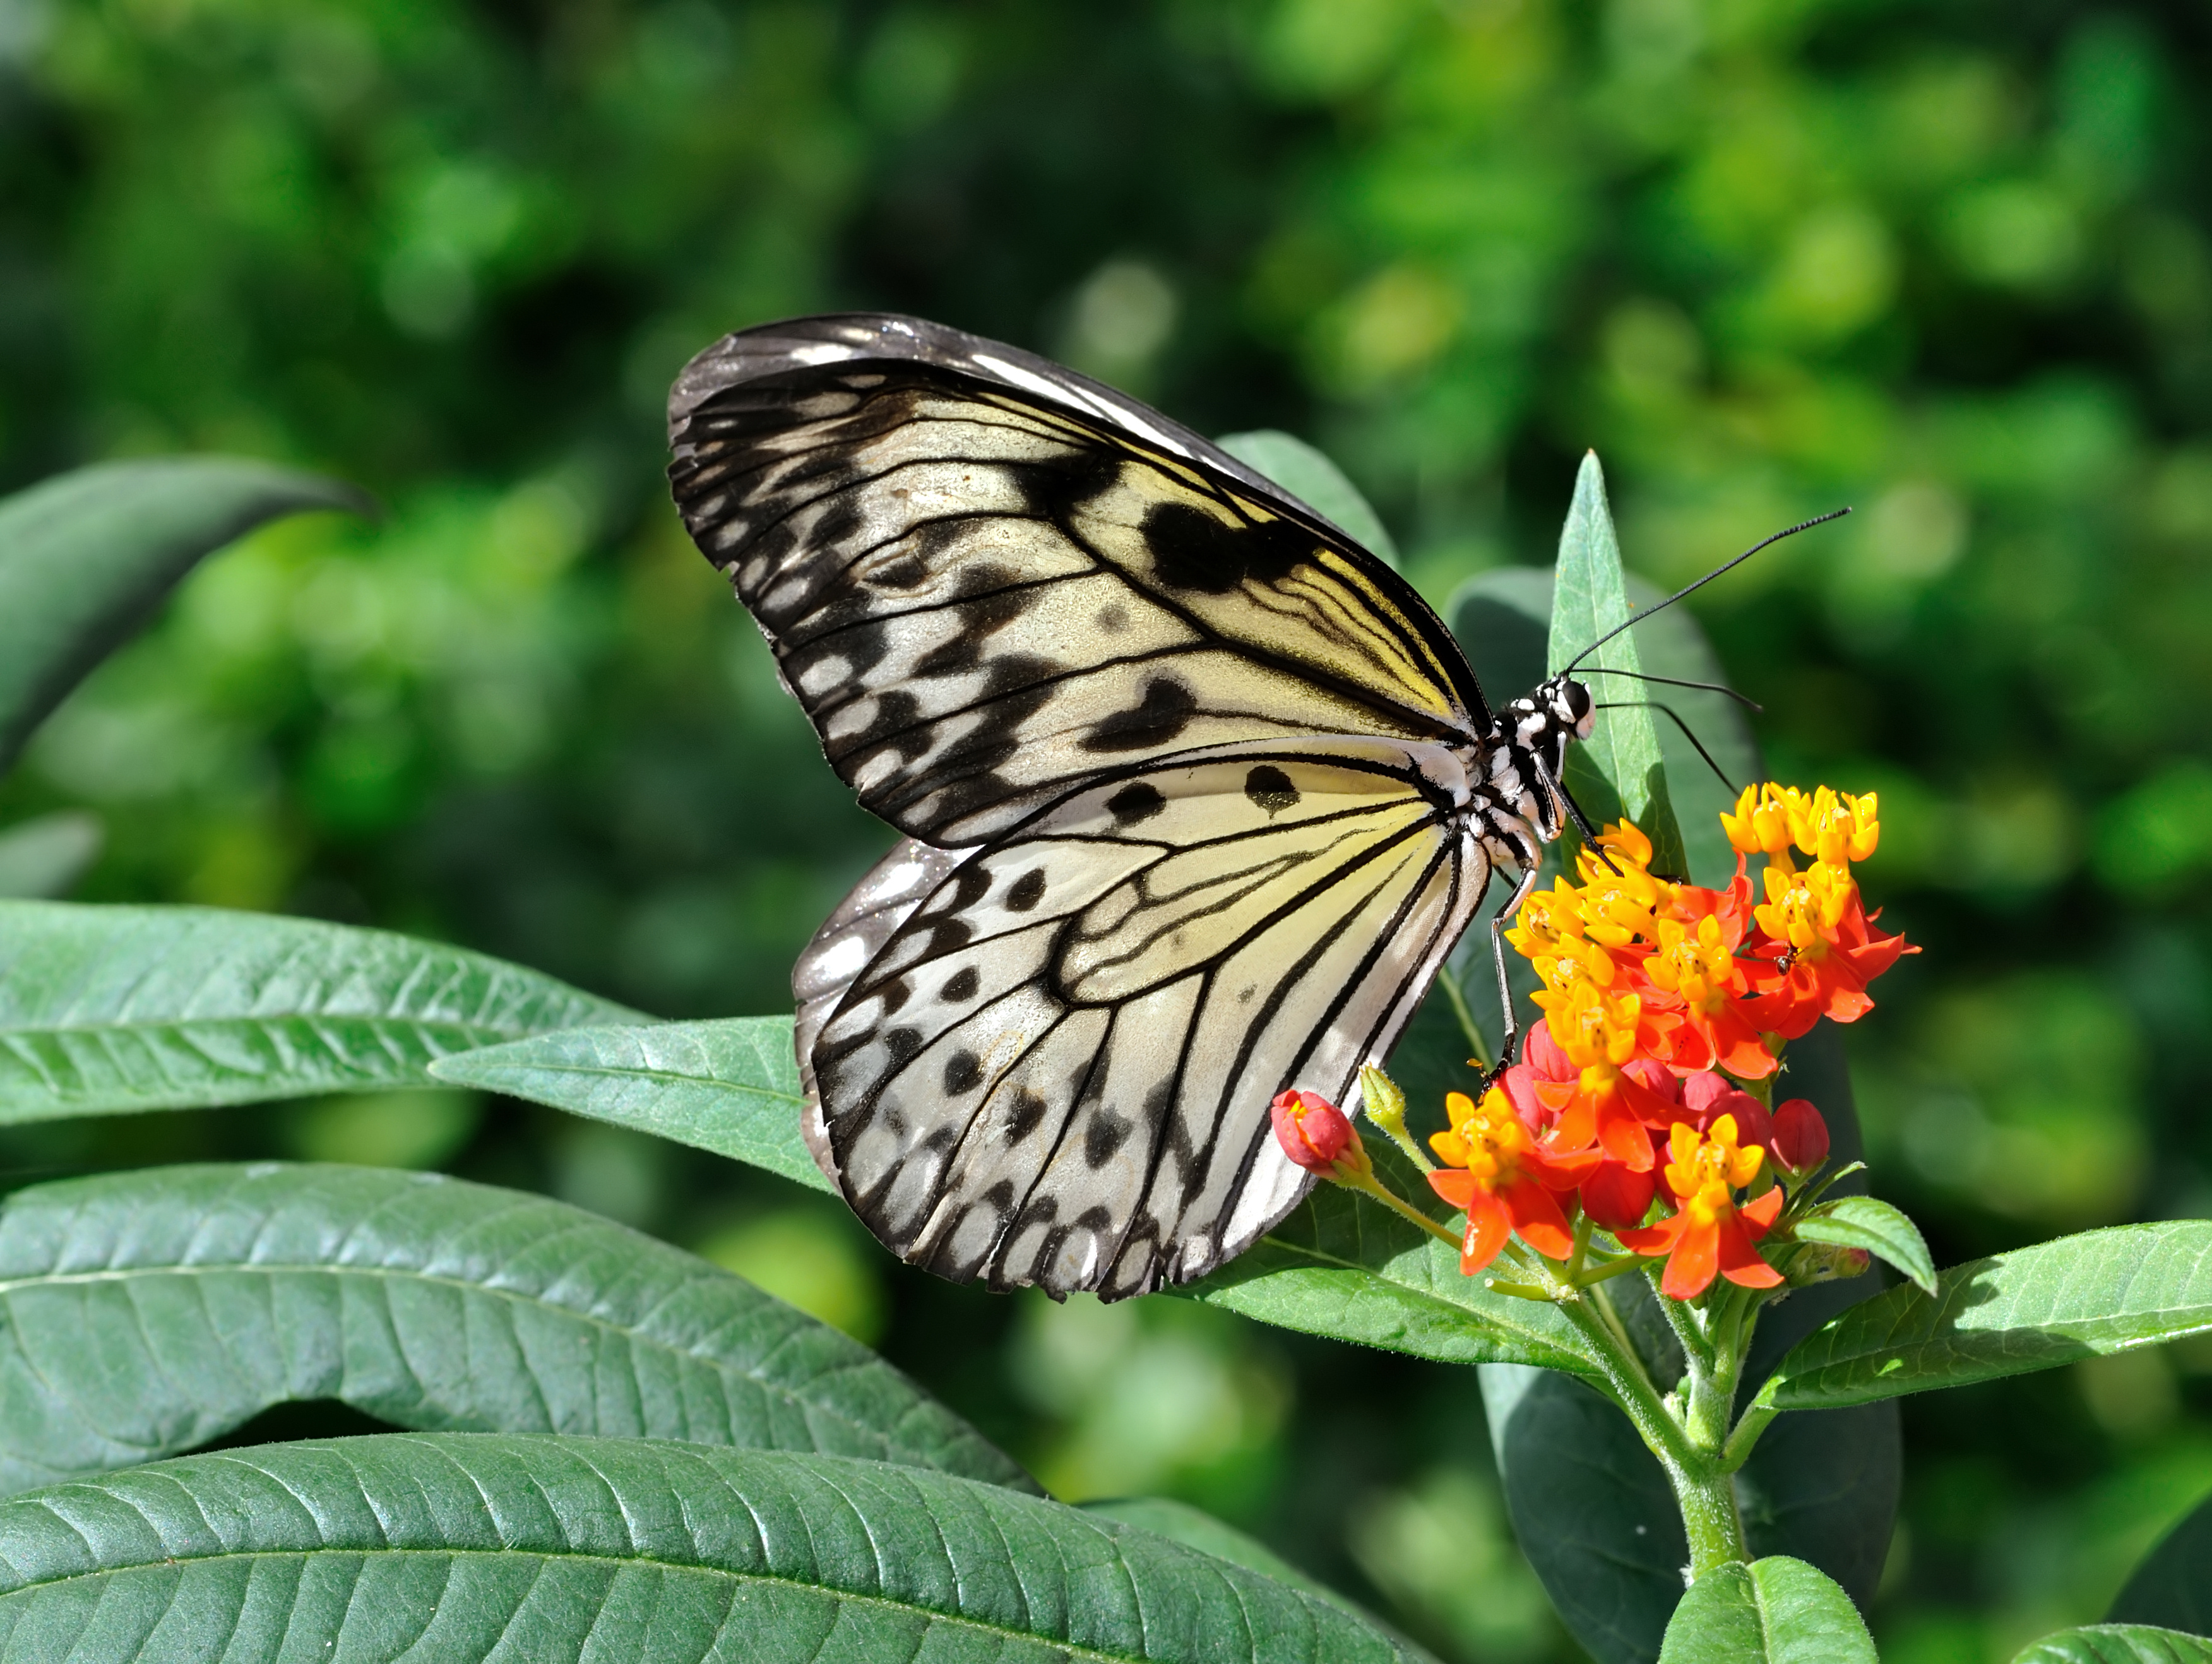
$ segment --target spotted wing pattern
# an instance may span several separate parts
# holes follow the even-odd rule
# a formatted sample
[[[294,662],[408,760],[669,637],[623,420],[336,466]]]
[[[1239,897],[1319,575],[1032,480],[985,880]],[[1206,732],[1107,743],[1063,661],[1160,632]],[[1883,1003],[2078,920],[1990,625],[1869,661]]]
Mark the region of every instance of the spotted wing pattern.
[[[1451,823],[1451,757],[1440,748],[1338,738],[1295,746],[1238,746],[1115,772],[1066,794],[973,853],[901,846],[819,934],[799,963],[799,992],[844,987],[800,1015],[816,1095],[809,1140],[865,1221],[902,1256],[955,1279],[1128,1296],[1200,1275],[1246,1247],[1297,1202],[1310,1181],[1269,1137],[1268,1102],[1290,1084],[1355,1102],[1358,1066],[1386,1053],[1479,900],[1489,872],[1480,846]]]
[[[690,531],[754,613],[837,770],[874,814],[936,847],[983,843],[1101,771],[1208,745],[1347,732],[1466,742],[1491,726],[1479,688],[1446,631],[1412,589],[1322,519],[1187,429],[1046,361],[916,319],[856,317],[807,320],[731,336],[689,366],[672,397],[674,492]]]

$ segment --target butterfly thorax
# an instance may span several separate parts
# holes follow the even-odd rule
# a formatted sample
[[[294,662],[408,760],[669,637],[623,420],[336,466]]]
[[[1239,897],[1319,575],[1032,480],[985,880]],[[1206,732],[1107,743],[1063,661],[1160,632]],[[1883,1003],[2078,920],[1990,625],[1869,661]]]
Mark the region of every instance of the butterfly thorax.
[[[1567,744],[1589,738],[1595,722],[1595,703],[1584,685],[1564,674],[1550,678],[1528,695],[1509,701],[1499,713],[1493,735],[1478,745],[1470,774],[1475,783],[1468,811],[1492,859],[1522,872],[1531,871],[1541,861],[1543,847],[1559,837],[1569,814],[1562,785]]]

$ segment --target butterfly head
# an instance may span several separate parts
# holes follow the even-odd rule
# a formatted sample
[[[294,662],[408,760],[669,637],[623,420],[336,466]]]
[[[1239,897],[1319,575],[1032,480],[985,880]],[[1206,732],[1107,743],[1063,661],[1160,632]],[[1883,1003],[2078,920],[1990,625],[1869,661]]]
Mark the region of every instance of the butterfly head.
[[[1564,672],[1547,679],[1530,694],[1509,703],[1505,724],[1516,744],[1542,759],[1556,778],[1569,740],[1588,740],[1594,728],[1596,706],[1586,685]]]

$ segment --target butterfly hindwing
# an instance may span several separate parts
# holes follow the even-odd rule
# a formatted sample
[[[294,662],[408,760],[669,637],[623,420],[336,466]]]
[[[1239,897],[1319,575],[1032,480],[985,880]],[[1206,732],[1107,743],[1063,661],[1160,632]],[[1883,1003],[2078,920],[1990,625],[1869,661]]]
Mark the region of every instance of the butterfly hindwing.
[[[1386,1052],[1479,897],[1488,871],[1479,847],[1451,828],[1417,747],[1341,739],[1297,747],[1244,747],[1122,772],[1068,793],[1003,836],[945,868],[886,932],[820,1028],[811,1053],[827,1155],[845,1193],[877,1234],[902,1255],[953,1278],[1124,1296],[1196,1276],[1247,1246],[1303,1195],[1308,1176],[1283,1159],[1268,1134],[1268,1101],[1291,1084],[1353,1102],[1359,1064]],[[798,972],[803,989],[828,955],[858,953],[856,936],[824,930]]]
[[[1469,736],[1489,720],[1480,694],[1446,632],[1411,588],[1317,516],[1186,429],[1043,361],[914,319],[818,319],[728,337],[688,368],[672,402],[675,493],[690,529],[754,612],[835,766],[872,812],[935,846],[980,843],[1099,770],[1207,745],[1349,732],[1419,740]]]

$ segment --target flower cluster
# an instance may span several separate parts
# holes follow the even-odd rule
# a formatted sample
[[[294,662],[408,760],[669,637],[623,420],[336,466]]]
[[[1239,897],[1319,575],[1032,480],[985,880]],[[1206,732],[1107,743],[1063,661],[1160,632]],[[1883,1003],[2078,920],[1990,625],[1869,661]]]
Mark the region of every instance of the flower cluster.
[[[1550,1187],[1551,1212],[1506,1203],[1512,1218],[1539,1219],[1543,1240],[1516,1223],[1522,1241],[1553,1258],[1557,1237],[1550,1224],[1574,1205],[1633,1253],[1668,1257],[1662,1290],[1675,1298],[1693,1298],[1718,1275],[1747,1287],[1770,1286],[1780,1280],[1753,1246],[1772,1225],[1784,1198],[1777,1187],[1740,1200],[1771,1169],[1804,1174],[1826,1161],[1827,1135],[1816,1108],[1798,1098],[1770,1113],[1765,1096],[1783,1047],[1825,1017],[1848,1023],[1871,1008],[1866,986],[1910,949],[1901,936],[1878,934],[1863,907],[1850,864],[1872,855],[1879,840],[1876,799],[1768,785],[1747,790],[1722,823],[1739,855],[1735,879],[1721,890],[1674,882],[1651,873],[1652,845],[1632,823],[1617,823],[1577,856],[1577,878],[1532,896],[1507,938],[1535,967],[1543,985],[1522,1061],[1506,1070],[1485,1102],[1431,1142],[1448,1168],[1431,1182],[1448,1201],[1476,1188],[1505,1195],[1476,1159],[1463,1126],[1510,1118],[1528,1145],[1499,1170]],[[1503,1245],[1493,1207],[1469,1208],[1465,1268],[1480,1270]],[[1746,859],[1764,853],[1763,901],[1755,900]],[[1656,1199],[1666,1216],[1646,1227]]]
[[[1872,1008],[1866,985],[1911,949],[1899,935],[1878,933],[1863,905],[1850,864],[1872,855],[1879,840],[1876,799],[1768,785],[1747,790],[1722,821],[1739,859],[1726,889],[1705,889],[1654,875],[1651,843],[1632,823],[1616,823],[1577,857],[1577,877],[1530,896],[1507,938],[1534,967],[1543,984],[1522,1057],[1475,1099],[1451,1094],[1448,1129],[1430,1140],[1442,1167],[1429,1173],[1430,1187],[1466,1215],[1462,1266],[1470,1275],[1486,1268],[1513,1235],[1547,1260],[1579,1259],[1576,1219],[1605,1229],[1632,1255],[1667,1257],[1662,1291],[1676,1300],[1697,1297],[1719,1276],[1744,1287],[1770,1287],[1782,1280],[1756,1248],[1774,1225],[1786,1199],[1776,1179],[1806,1179],[1827,1159],[1828,1134],[1817,1108],[1802,1097],[1768,1108],[1782,1048],[1824,1017],[1849,1023]],[[1322,1171],[1322,1151],[1300,1139],[1292,1157]],[[1767,858],[1758,900],[1746,867],[1751,854]]]

